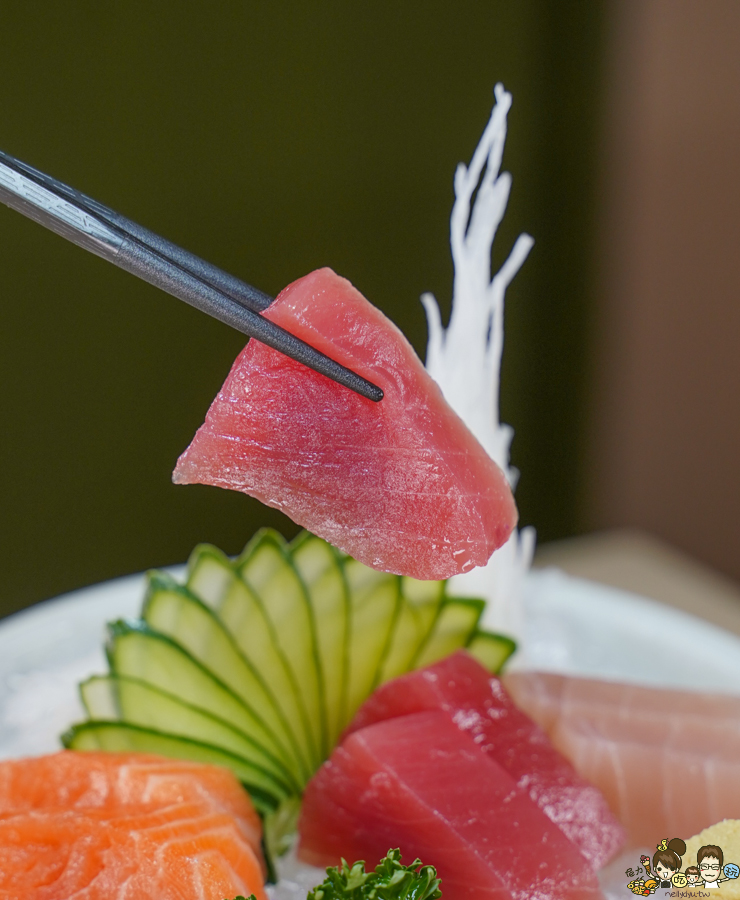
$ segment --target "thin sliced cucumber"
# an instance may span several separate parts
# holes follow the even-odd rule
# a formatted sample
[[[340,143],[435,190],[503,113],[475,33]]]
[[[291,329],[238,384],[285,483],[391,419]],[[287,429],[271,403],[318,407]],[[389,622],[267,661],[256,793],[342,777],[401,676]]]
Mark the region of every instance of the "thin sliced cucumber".
[[[408,671],[420,648],[427,638],[434,624],[443,597],[445,581],[419,581],[405,576],[401,581],[401,605],[388,650],[380,670],[379,683],[383,683]]]
[[[349,557],[343,567],[349,590],[350,602],[350,637],[348,647],[349,670],[346,707],[342,720],[342,729],[346,726],[357,709],[377,685],[379,676],[393,630],[401,601],[399,577],[371,569]]]
[[[235,574],[233,564],[225,554],[215,546],[207,544],[201,544],[196,547],[191,554],[188,563],[188,572],[186,586],[204,602],[212,608],[217,608],[233,582]]]
[[[110,625],[107,652],[112,674],[143,681],[203,711],[230,722],[232,726],[253,740],[263,751],[261,765],[279,779],[295,785],[298,790],[304,781],[293,777],[294,759],[283,747],[267,726],[245,701],[173,640],[149,628],[145,623],[119,621]]]
[[[495,633],[478,630],[473,635],[466,648],[479,662],[493,674],[499,673],[507,660],[516,651],[516,644],[511,638]]]
[[[119,721],[219,747],[239,757],[254,770],[254,784],[279,798],[286,798],[294,793],[295,788],[263,767],[264,750],[251,739],[225,721],[193,706],[142,681],[121,676],[93,676],[80,685],[80,693],[90,719],[100,721]]]
[[[185,587],[164,573],[150,573],[142,621],[113,623],[108,648],[111,675],[92,677],[80,687],[91,720],[65,735],[67,745],[78,749],[143,750],[228,765],[244,781],[256,804],[276,825],[277,835],[311,775],[331,751],[356,710],[377,685],[414,668],[424,667],[463,647],[494,672],[515,649],[511,639],[477,630],[484,601],[446,596],[444,582],[423,582],[373,570],[337,551],[326,542],[305,532],[288,545],[275,531],[262,530],[235,562],[211,545],[199,545],[190,557]]]
[[[428,666],[467,645],[476,630],[486,602],[480,599],[445,597],[440,606],[438,614],[428,638],[423,644],[411,666],[416,669]]]
[[[314,768],[323,762],[326,743],[326,716],[323,693],[323,678],[313,613],[305,587],[292,563],[283,537],[271,529],[262,529],[249,543],[236,563],[236,568],[242,578],[261,600],[263,608],[270,622],[274,640],[285,662],[304,714],[304,726],[308,737]],[[246,625],[232,617],[229,624],[236,636]],[[227,606],[225,601],[218,612],[226,622]]]
[[[328,756],[339,738],[342,726],[342,714],[346,704],[347,673],[348,669],[347,646],[349,635],[349,603],[348,592],[339,554],[330,544],[304,530],[288,547],[291,559],[308,592],[316,629],[316,637],[323,678],[324,706],[326,711],[326,735],[322,753],[324,757]]]
[[[231,631],[212,610],[190,591],[180,585],[165,573],[149,573],[149,584],[142,614],[143,619],[155,630],[174,639],[224,683],[245,700],[285,748],[290,750],[294,759],[292,770],[302,774],[304,782],[310,775],[309,760],[302,752],[300,727],[302,722],[290,702],[293,695],[276,690],[275,680],[280,673],[279,660],[274,662],[267,651],[256,657],[252,654],[242,653]],[[228,594],[227,599],[238,589],[243,593],[249,593],[237,578]],[[261,649],[266,651],[270,650],[269,635],[268,639]]]
[[[218,765],[231,769],[247,789],[257,809],[263,814],[268,814],[279,807],[279,799],[255,783],[255,773],[253,767],[240,758],[220,748],[207,744],[166,734],[153,729],[144,728],[126,723],[89,721],[74,726],[62,736],[62,744],[69,749],[85,751],[102,750],[113,752],[147,752],[178,759],[184,759]]]
[[[305,781],[311,775],[321,760],[315,759],[315,748],[310,738],[307,717],[292,671],[278,643],[274,628],[262,599],[238,573],[234,564],[218,551],[204,545],[191,558],[191,567],[188,584],[213,611],[232,636],[241,653],[249,660],[258,672],[268,672],[270,690],[285,719],[290,725],[294,745],[298,747]]]

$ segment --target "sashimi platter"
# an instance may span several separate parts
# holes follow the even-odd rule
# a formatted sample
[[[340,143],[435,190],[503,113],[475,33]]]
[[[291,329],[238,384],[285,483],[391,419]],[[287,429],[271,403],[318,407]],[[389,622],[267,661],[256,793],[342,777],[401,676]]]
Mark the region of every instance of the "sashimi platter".
[[[324,267],[293,282],[264,310],[265,317],[383,390],[380,403],[366,398],[253,339],[239,355],[197,433],[174,466],[173,480],[241,491],[281,510],[305,530],[290,542],[269,528],[257,532],[236,559],[205,543],[194,548],[186,565],[97,585],[15,615],[0,625],[0,895],[9,900],[182,900],[396,898],[463,900],[584,900],[686,890],[682,896],[740,895],[740,641],[729,633],[654,602],[549,571],[531,571],[535,531],[519,528],[509,450],[513,430],[499,422],[498,402],[505,292],[534,243],[522,234],[497,274],[491,271],[491,246],[506,206],[512,179],[501,168],[511,96],[497,84],[492,115],[469,165],[458,166],[450,231],[455,273],[451,318],[445,329],[434,297],[422,297],[430,331],[425,366],[397,327],[341,276]]]

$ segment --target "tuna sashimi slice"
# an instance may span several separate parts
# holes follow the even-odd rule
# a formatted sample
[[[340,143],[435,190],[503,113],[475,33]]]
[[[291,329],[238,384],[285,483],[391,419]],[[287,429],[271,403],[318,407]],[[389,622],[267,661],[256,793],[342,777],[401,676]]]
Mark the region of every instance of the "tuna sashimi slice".
[[[504,680],[516,702],[545,727],[555,746],[567,756],[582,776],[600,787],[626,828],[632,846],[652,845],[656,834],[692,835],[725,818],[737,818],[740,810],[740,698],[687,691],[668,690],[543,673],[511,673]]]
[[[75,753],[66,751],[45,757],[0,762],[0,896],[28,900],[104,900],[181,900],[185,897],[213,900],[253,893],[264,900],[259,821],[247,795],[230,772],[213,766],[139,754]]]
[[[443,579],[486,563],[494,551],[508,539],[518,517],[506,478],[447,402],[400,330],[345,280],[326,267],[304,277],[285,288],[263,315],[383,388],[384,400],[375,404],[256,341],[250,341],[238,358],[190,446],[179,459],[172,478],[178,483],[204,483],[245,492],[282,511],[298,523],[370,567],[424,579]]]
[[[348,730],[353,731],[382,720],[430,709],[444,710],[459,728],[471,734],[480,748],[505,769],[514,780],[579,849],[596,870],[612,858],[624,843],[626,835],[601,792],[578,775],[571,763],[555,749],[544,731],[515,705],[498,679],[492,676],[466,652],[460,651],[434,665],[405,675],[384,684],[361,706]]]
[[[438,869],[444,900],[510,900],[601,897],[593,871],[580,853],[530,799],[514,780],[442,711],[434,710],[375,723],[348,736],[307,785],[299,826],[299,858],[318,866],[336,865],[342,857],[348,860],[363,859],[372,867],[392,848],[399,847],[407,862],[416,857]]]

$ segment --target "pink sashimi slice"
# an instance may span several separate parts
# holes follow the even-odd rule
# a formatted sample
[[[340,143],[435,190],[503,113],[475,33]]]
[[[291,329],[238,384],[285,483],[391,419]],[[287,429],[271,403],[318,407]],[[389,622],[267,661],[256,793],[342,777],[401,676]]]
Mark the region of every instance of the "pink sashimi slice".
[[[554,748],[544,731],[515,705],[498,679],[492,676],[468,653],[460,651],[434,665],[405,675],[384,684],[360,707],[348,732],[364,728],[373,723],[426,710],[436,709],[445,711],[458,728],[469,733],[482,750],[506,770],[516,783],[581,852],[595,870],[614,856],[624,843],[626,834],[599,790],[579,776],[570,762]]]
[[[558,717],[578,715],[586,707],[605,707],[626,720],[642,714],[647,719],[695,716],[714,721],[740,722],[740,697],[736,696],[650,687],[542,672],[514,672],[502,676],[506,687],[519,704],[547,730]]]
[[[505,675],[505,684],[518,704],[543,726],[558,749],[569,758],[579,773],[599,787],[625,826],[632,846],[651,845],[656,834],[694,834],[725,818],[737,818],[740,813],[740,698],[687,691],[667,690],[551,674],[522,672]]]
[[[486,900],[578,898],[596,900],[601,897],[594,873],[583,857],[502,768],[486,754],[440,710],[433,710],[377,723],[350,734],[311,780],[305,793],[299,826],[299,858],[318,866],[337,865],[340,859],[364,859],[372,867],[392,848],[399,847],[407,863],[417,856],[425,863],[436,866],[445,900]]]
[[[256,341],[250,341],[238,358],[190,446],[179,459],[172,480],[181,484],[198,482],[245,492],[289,515],[293,520],[370,567],[422,579],[443,579],[485,564],[495,550],[507,541],[518,517],[507,479],[445,400],[400,330],[345,280],[326,267],[304,277],[285,288],[263,315],[384,389],[384,400],[375,404]]]

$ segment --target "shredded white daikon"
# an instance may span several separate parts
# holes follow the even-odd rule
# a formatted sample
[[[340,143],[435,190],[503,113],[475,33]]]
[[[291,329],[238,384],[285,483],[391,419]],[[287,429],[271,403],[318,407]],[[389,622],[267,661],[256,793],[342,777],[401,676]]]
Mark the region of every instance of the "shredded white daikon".
[[[439,385],[445,397],[507,477],[513,489],[519,473],[510,465],[509,452],[514,429],[499,422],[499,386],[504,334],[504,292],[526,258],[534,242],[528,234],[520,234],[508,258],[494,277],[491,272],[491,251],[496,232],[504,215],[511,186],[511,174],[500,171],[507,130],[507,115],[513,99],[500,83],[493,89],[496,101],[488,124],[468,167],[460,162],[454,178],[455,200],[451,217],[451,245],[454,267],[452,309],[448,328],[443,328],[437,300],[429,293],[422,296],[429,327],[426,369]],[[457,595],[482,596],[488,601],[482,624],[518,638],[522,635],[521,610],[521,589],[524,576],[529,569],[535,545],[534,528],[516,529],[507,543],[495,553],[487,565],[451,579],[450,590]]]

